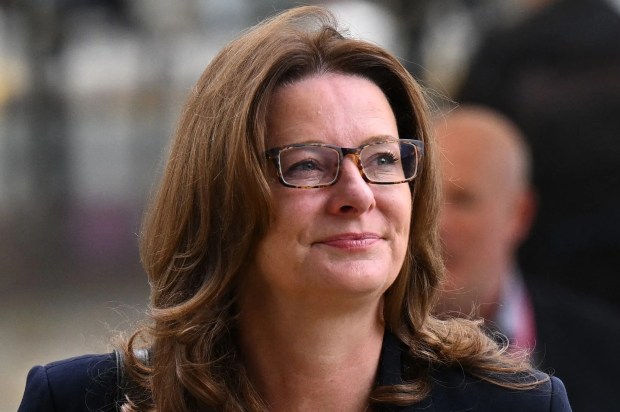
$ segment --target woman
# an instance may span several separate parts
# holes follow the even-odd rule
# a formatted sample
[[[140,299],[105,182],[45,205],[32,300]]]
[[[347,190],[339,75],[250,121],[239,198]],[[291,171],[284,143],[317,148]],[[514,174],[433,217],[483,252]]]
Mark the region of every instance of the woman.
[[[523,360],[508,356],[471,321],[435,318],[429,314],[442,270],[436,228],[438,201],[434,141],[430,138],[427,110],[421,89],[394,57],[371,43],[343,38],[328,12],[318,7],[301,7],[281,14],[252,29],[222,50],[202,75],[184,110],[159,191],[146,218],[142,241],[142,258],[151,282],[152,325],[134,334],[123,348],[122,373],[117,371],[113,355],[88,356],[32,369],[21,410],[34,410],[33,398],[53,398],[56,403],[83,405],[102,409],[122,404],[122,410],[331,411],[446,410],[477,407],[481,410],[570,410],[561,381],[532,370]]]

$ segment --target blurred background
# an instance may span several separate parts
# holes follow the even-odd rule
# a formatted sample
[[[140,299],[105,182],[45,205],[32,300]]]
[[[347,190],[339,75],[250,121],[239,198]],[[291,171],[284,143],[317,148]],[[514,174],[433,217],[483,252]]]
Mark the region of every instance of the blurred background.
[[[273,13],[300,3],[296,1],[215,0],[0,0],[0,314],[0,361],[4,368],[0,381],[0,411],[16,410],[22,395],[27,371],[32,365],[87,352],[110,351],[110,339],[120,331],[128,331],[142,317],[148,302],[148,285],[137,255],[141,215],[164,160],[165,150],[185,96],[218,49],[244,29]],[[495,32],[510,33],[551,6],[554,0],[379,0],[326,2],[350,27],[353,34],[379,43],[399,56],[408,69],[431,90],[438,106],[459,98],[479,52]],[[592,215],[605,216],[607,222],[595,227],[594,235],[606,254],[585,262],[613,260],[615,265],[569,276],[559,266],[536,266],[537,258],[523,261],[529,273],[548,277],[575,291],[620,306],[615,298],[620,290],[616,277],[619,239],[615,200],[612,214],[607,200],[593,200],[577,212],[579,219],[564,227],[559,239],[579,243]],[[618,133],[604,140],[594,125],[580,124],[587,135],[560,144],[573,159],[584,154],[603,153],[608,165],[592,180],[577,186],[572,178],[587,168],[583,159],[560,178],[574,185],[571,195],[578,202],[584,187],[600,186],[601,193],[618,198]],[[608,99],[604,107],[618,108],[620,100],[619,70],[591,75],[609,80],[601,89]],[[559,40],[544,51],[553,56],[571,45],[561,41],[562,27],[548,35]],[[618,24],[618,1],[606,1],[609,24]],[[567,97],[544,99],[538,93],[538,107],[553,107]],[[552,260],[570,263],[571,250],[564,248],[566,260],[554,255]],[[612,56],[617,68],[620,54],[607,50],[601,53]],[[606,111],[606,119],[620,117],[618,110]],[[591,55],[581,59],[582,65],[599,57]],[[535,163],[545,163],[545,155],[535,155]],[[585,33],[570,25],[565,31]],[[595,33],[586,38],[600,42]],[[537,131],[525,125],[528,135]],[[600,27],[597,19],[588,22]]]

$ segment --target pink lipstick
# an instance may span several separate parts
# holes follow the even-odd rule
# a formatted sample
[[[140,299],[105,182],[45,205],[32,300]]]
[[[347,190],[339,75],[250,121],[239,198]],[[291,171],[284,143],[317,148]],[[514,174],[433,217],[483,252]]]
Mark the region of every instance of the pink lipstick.
[[[342,233],[324,239],[316,243],[324,244],[328,246],[344,249],[363,249],[369,247],[381,239],[381,236],[375,233]]]

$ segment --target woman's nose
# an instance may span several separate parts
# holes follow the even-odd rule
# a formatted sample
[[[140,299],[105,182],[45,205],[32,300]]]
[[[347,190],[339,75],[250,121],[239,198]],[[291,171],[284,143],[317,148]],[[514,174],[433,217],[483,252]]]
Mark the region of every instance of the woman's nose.
[[[345,156],[342,162],[338,181],[331,187],[333,194],[330,200],[330,212],[340,214],[357,215],[371,209],[375,204],[375,198],[372,189],[362,176],[355,159],[350,156]]]

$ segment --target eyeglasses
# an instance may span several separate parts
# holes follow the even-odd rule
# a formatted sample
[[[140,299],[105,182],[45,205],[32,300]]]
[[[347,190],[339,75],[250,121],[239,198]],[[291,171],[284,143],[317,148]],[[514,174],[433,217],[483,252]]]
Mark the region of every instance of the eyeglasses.
[[[332,145],[319,143],[297,144],[273,148],[266,151],[265,155],[274,162],[279,181],[285,186],[295,188],[316,188],[328,186],[335,184],[339,177],[342,162],[345,156],[352,155],[357,166],[363,178],[367,182],[377,184],[394,184],[403,183],[413,180],[418,173],[420,161],[424,152],[424,145],[422,141],[410,139],[401,139],[372,142],[362,145],[356,148],[344,148]]]

